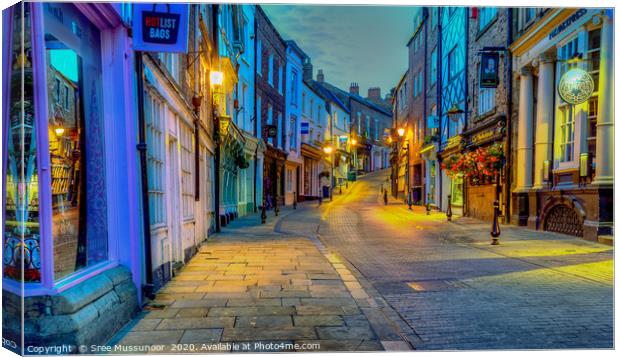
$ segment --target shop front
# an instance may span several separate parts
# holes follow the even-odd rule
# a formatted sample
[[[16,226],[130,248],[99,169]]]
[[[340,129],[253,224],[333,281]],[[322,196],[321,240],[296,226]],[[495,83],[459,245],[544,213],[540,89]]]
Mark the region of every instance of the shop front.
[[[271,145],[267,145],[264,155],[263,182],[263,204],[267,210],[273,209],[277,212],[284,204],[284,192],[285,186],[284,182],[285,178],[285,166],[287,155],[284,151],[273,147]]]
[[[610,10],[577,8],[573,9],[550,9],[535,22],[520,30],[522,34],[511,44],[517,76],[519,111],[519,126],[516,132],[517,158],[516,186],[513,191],[515,221],[530,228],[557,232],[596,240],[613,232],[613,160],[614,156],[613,71],[613,16]]]
[[[220,162],[219,166],[220,184],[220,193],[221,191],[219,210],[220,223],[223,227],[239,216],[239,203],[240,199],[239,194],[240,188],[243,194],[247,194],[245,188],[247,171],[250,167],[250,161],[245,152],[245,137],[231,119],[230,117],[222,116],[219,118],[220,130],[219,128],[220,141]]]
[[[321,161],[324,155],[321,149],[307,143],[301,143],[301,153],[303,160],[303,178],[301,194],[299,196],[299,201],[311,200],[318,199],[320,192],[319,174],[321,173],[322,169]]]
[[[5,26],[3,53],[3,102],[7,104],[3,113],[4,140],[3,175],[4,220],[3,225],[3,338],[14,341],[19,345],[23,326],[25,345],[67,344],[77,350],[77,345],[101,344],[127,322],[137,310],[140,298],[137,289],[142,283],[140,233],[139,198],[137,182],[135,115],[133,96],[133,59],[130,40],[120,14],[120,4],[20,3],[2,12]]]
[[[465,214],[470,217],[490,222],[493,218],[494,212],[494,200],[498,198],[501,218],[505,216],[506,208],[505,184],[506,174],[505,170],[501,170],[495,175],[489,170],[485,173],[484,169],[480,170],[476,169],[473,173],[469,174],[465,180],[465,189],[467,208]],[[502,161],[504,161],[505,135],[506,118],[504,114],[498,114],[473,125],[472,129],[464,132],[467,144],[467,155],[478,165],[486,167],[490,166],[491,161],[496,162],[503,166]],[[500,193],[496,195],[498,188]]]

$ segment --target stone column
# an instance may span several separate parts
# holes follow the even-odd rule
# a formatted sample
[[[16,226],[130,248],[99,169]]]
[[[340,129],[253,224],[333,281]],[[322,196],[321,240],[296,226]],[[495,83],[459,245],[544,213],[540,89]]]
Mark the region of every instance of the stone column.
[[[538,189],[543,188],[543,162],[547,160],[551,160],[552,154],[552,143],[554,105],[554,98],[555,94],[554,85],[554,57],[549,54],[545,54],[540,57],[539,62],[538,95],[536,125],[535,148],[534,189]]]
[[[520,78],[519,107],[519,111],[517,139],[517,184],[516,191],[521,192],[528,190],[532,187],[532,145],[533,123],[533,80],[531,68],[525,67],[521,69]]]
[[[601,32],[600,69],[598,95],[598,107],[596,131],[596,153],[595,164],[596,162],[594,185],[613,185],[614,157],[614,107],[613,103],[614,93],[613,79],[614,74],[613,67],[614,66],[613,59],[614,52],[613,45],[613,29],[612,20],[607,16],[602,16],[603,22]]]

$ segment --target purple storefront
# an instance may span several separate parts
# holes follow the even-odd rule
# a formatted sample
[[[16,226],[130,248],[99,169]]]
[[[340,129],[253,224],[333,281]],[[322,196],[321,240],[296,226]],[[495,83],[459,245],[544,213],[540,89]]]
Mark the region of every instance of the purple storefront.
[[[139,288],[142,284],[142,260],[139,174],[136,150],[136,116],[134,56],[123,15],[127,8],[120,4],[19,3],[3,12],[4,27],[3,36],[3,202],[3,337],[6,347],[25,354],[36,353],[32,346],[67,345],[75,354],[79,345],[103,344],[121,327],[128,322],[140,304]]]

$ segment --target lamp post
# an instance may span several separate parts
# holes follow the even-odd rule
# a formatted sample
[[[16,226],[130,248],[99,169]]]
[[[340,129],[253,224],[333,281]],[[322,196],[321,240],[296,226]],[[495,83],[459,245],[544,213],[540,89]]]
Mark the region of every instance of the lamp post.
[[[495,199],[493,203],[493,215],[492,228],[490,233],[492,240],[490,245],[499,245],[499,237],[501,233],[499,223],[499,207],[500,185],[499,186],[500,175],[499,170],[496,174],[496,180]]]
[[[330,156],[331,164],[331,174],[330,201],[333,200],[333,189],[335,180],[334,175],[334,160],[333,149],[330,145],[326,145],[323,149],[326,154]]]

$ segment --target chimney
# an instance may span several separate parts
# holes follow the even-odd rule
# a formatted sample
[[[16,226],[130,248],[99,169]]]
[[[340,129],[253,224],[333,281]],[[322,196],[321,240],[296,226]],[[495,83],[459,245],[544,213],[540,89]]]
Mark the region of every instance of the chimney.
[[[359,95],[359,87],[358,83],[354,82],[352,82],[350,86],[350,93],[353,94]]]
[[[368,98],[371,99],[377,99],[381,100],[381,91],[380,87],[370,87],[372,88],[368,88]]]
[[[312,80],[313,76],[313,66],[309,57],[306,57],[303,64],[303,80],[308,81]]]
[[[323,71],[324,70],[320,69],[318,71],[317,77],[317,81],[321,83],[324,82],[324,76]]]

